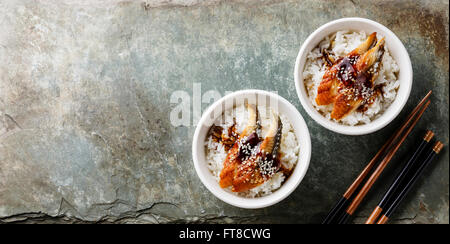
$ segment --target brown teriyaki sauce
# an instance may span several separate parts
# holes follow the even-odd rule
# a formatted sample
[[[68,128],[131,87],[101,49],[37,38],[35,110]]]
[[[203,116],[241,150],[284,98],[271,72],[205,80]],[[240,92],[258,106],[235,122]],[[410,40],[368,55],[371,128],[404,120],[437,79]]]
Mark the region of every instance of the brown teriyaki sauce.
[[[344,89],[348,91],[353,91],[348,95],[352,96],[348,98],[356,100],[360,99],[363,101],[361,105],[358,109],[361,111],[361,109],[367,110],[367,106],[373,103],[377,94],[372,87],[372,83],[373,73],[372,68],[367,72],[362,72],[358,73],[355,68],[355,65],[360,56],[358,55],[353,55],[353,56],[341,58],[338,61],[338,67],[337,77],[342,83],[344,87],[340,87],[340,91]]]

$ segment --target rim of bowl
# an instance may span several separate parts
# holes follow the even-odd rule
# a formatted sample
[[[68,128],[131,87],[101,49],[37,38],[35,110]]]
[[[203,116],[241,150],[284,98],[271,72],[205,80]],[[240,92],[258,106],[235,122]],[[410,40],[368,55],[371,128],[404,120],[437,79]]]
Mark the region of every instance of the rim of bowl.
[[[311,155],[311,140],[309,130],[303,118],[295,106],[282,97],[277,94],[261,90],[251,89],[233,92],[223,97],[211,105],[207,109],[203,114],[196,127],[193,139],[192,150],[192,155],[195,169],[198,176],[205,187],[215,196],[221,200],[231,205],[242,208],[251,209],[255,209],[267,207],[275,204],[283,200],[293,192],[302,181],[309,167]],[[218,106],[220,106],[226,101],[235,98],[241,98],[254,94],[262,95],[273,98],[277,101],[285,105],[287,109],[293,113],[290,117],[297,117],[296,121],[289,120],[293,127],[296,123],[301,127],[300,131],[295,133],[298,138],[298,134],[303,135],[298,145],[302,145],[297,163],[292,173],[283,183],[281,187],[271,194],[263,197],[251,198],[241,197],[233,194],[221,188],[205,164],[206,172],[200,166],[199,154],[204,151],[200,150],[199,146],[204,147],[204,143],[207,133],[204,137],[200,138],[200,133],[205,124],[205,122]],[[225,111],[222,106],[220,109],[220,115]],[[203,159],[204,163],[206,163],[206,159]]]
[[[295,62],[294,79],[297,94],[303,107],[309,115],[318,123],[329,130],[342,134],[349,135],[362,135],[372,133],[383,128],[395,119],[404,107],[409,97],[412,86],[413,78],[413,72],[410,58],[408,53],[402,42],[393,32],[383,25],[375,21],[358,17],[353,17],[349,18],[343,18],[331,21],[321,26],[308,36],[308,38],[303,42]],[[313,49],[328,35],[339,30],[327,31],[334,27],[343,23],[363,23],[371,26],[375,29],[379,29],[383,33],[386,38],[388,35],[391,40],[398,49],[401,59],[394,59],[400,67],[400,62],[405,62],[404,66],[401,70],[403,78],[394,100],[384,112],[381,116],[373,120],[368,124],[352,126],[339,124],[326,118],[316,110],[308,99],[308,95],[303,84],[303,72],[307,54]],[[314,45],[308,51],[307,49],[311,42],[315,41]],[[352,30],[363,30],[357,27]],[[302,67],[299,66],[302,60]],[[324,37],[317,38],[322,35]],[[389,47],[389,51],[393,54]],[[399,91],[403,91],[402,95]],[[340,30],[346,30],[344,28]]]

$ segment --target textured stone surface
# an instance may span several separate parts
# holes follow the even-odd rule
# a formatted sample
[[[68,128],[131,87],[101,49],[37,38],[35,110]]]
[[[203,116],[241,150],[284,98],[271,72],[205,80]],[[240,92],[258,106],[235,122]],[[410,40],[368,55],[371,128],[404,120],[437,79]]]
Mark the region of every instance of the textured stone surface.
[[[15,222],[75,223],[92,222],[146,223],[189,222],[230,223],[318,223],[353,179],[428,89],[433,89],[432,103],[421,122],[393,160],[399,164],[426,128],[433,129],[441,140],[448,146],[449,97],[448,22],[448,1],[261,1],[213,1],[191,0],[133,2],[72,0],[68,1],[4,1],[0,2],[0,140],[0,223]],[[195,126],[172,127],[168,113],[178,104],[170,102],[170,96],[177,90],[185,91],[192,96],[194,82],[200,84],[203,92],[214,89],[221,93],[248,88],[276,91],[296,106],[307,121],[312,137],[313,152],[309,170],[301,185],[285,200],[274,206],[258,210],[246,210],[233,207],[218,200],[202,185],[194,170],[191,157],[191,141]],[[302,108],[295,92],[293,77],[294,62],[300,46],[309,34],[321,25],[331,20],[350,16],[367,17],[386,25],[404,42],[413,63],[414,83],[410,99],[399,117],[384,129],[371,135],[355,137],[339,135],[326,130],[313,121]],[[446,148],[393,217],[397,223],[449,223],[449,154]],[[357,213],[356,222],[364,221],[376,204],[398,168],[394,163],[385,172]]]

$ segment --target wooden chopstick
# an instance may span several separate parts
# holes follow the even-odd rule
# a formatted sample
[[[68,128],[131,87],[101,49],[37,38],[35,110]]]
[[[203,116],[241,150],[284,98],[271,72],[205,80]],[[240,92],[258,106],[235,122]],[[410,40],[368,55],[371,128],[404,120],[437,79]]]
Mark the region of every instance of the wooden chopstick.
[[[391,199],[401,183],[405,178],[408,173],[418,160],[423,151],[432,139],[434,135],[433,131],[428,130],[418,146],[411,157],[406,164],[395,178],[393,182],[386,192],[383,197],[369,217],[366,222],[366,224],[374,224],[379,215],[388,204]]]
[[[346,211],[342,216],[338,223],[342,224],[346,223],[349,218],[356,210],[370,189],[376,181],[384,169],[390,161],[401,145],[406,138],[414,127],[430,103],[428,100],[425,105],[421,108],[418,114],[414,119],[410,127],[408,128],[394,148],[391,149],[385,157],[372,174],[360,191],[356,196]]]
[[[338,219],[345,211],[348,205],[349,200],[353,194],[368,174],[378,161],[380,157],[384,154],[387,149],[391,147],[408,125],[413,118],[417,113],[422,106],[431,95],[432,91],[430,90],[413,110],[402,125],[389,139],[382,147],[367,165],[360,174],[354,181],[340,199],[337,203],[331,210],[326,217],[322,223],[324,224],[328,224],[332,223]]]
[[[436,142],[432,149],[428,152],[427,157],[420,165],[420,167],[414,172],[413,176],[409,178],[406,184],[402,189],[400,193],[396,196],[395,200],[388,206],[386,212],[385,212],[377,223],[378,224],[385,224],[389,219],[400,203],[405,197],[420,176],[423,172],[426,167],[427,166],[432,162],[435,157],[442,149],[444,145],[439,141],[437,142]]]
[[[349,199],[354,192],[373,167],[379,158],[383,155],[386,150],[391,147],[408,125],[419,110],[429,97],[433,91],[430,90],[426,95],[413,110],[409,115],[406,120],[403,124],[391,137],[382,147],[357,178],[343,195],[345,198]]]

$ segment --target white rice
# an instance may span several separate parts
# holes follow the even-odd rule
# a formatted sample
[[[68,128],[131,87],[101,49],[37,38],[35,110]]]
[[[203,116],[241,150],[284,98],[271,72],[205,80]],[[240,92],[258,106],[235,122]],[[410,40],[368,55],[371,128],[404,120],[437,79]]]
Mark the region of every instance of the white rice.
[[[282,136],[279,151],[282,155],[280,160],[284,168],[291,170],[294,168],[297,163],[300,149],[292,126],[287,117],[283,114],[279,114],[282,124]],[[224,146],[220,143],[214,141],[210,134],[205,141],[206,155],[206,159],[208,163],[208,168],[219,183],[220,178],[219,176],[223,166],[223,162],[227,155]],[[221,126],[225,131],[234,124],[234,120],[235,118],[237,132],[241,134],[246,125],[248,113],[244,105],[242,105],[225,111],[222,116],[215,123],[216,126]],[[285,175],[281,172],[276,172],[269,180],[258,186],[245,192],[237,193],[232,192],[232,193],[240,196],[252,198],[259,197],[271,194],[281,186],[285,180]],[[271,110],[266,107],[258,104],[259,120],[261,127],[260,135],[264,138],[270,125],[271,119]],[[230,192],[231,192],[231,189],[225,189]]]
[[[375,101],[364,112],[356,111],[335,122],[351,126],[356,125],[367,124],[381,116],[394,100],[397,94],[398,89],[400,85],[398,79],[399,68],[397,64],[390,54],[386,46],[382,60],[378,78],[374,81],[374,86],[378,85],[382,85],[382,93],[376,97]],[[305,87],[307,91],[309,98],[316,110],[328,119],[335,121],[334,119],[331,119],[331,112],[333,108],[333,104],[320,106],[314,101],[317,95],[317,89],[326,70],[326,64],[320,57],[322,56],[320,50],[323,48],[329,48],[330,42],[334,36],[334,34],[327,37],[314,49],[309,53],[307,59],[303,73]],[[329,49],[339,58],[345,56],[368,38],[365,32],[338,31],[335,35],[333,47]],[[383,37],[377,36],[378,40]]]

